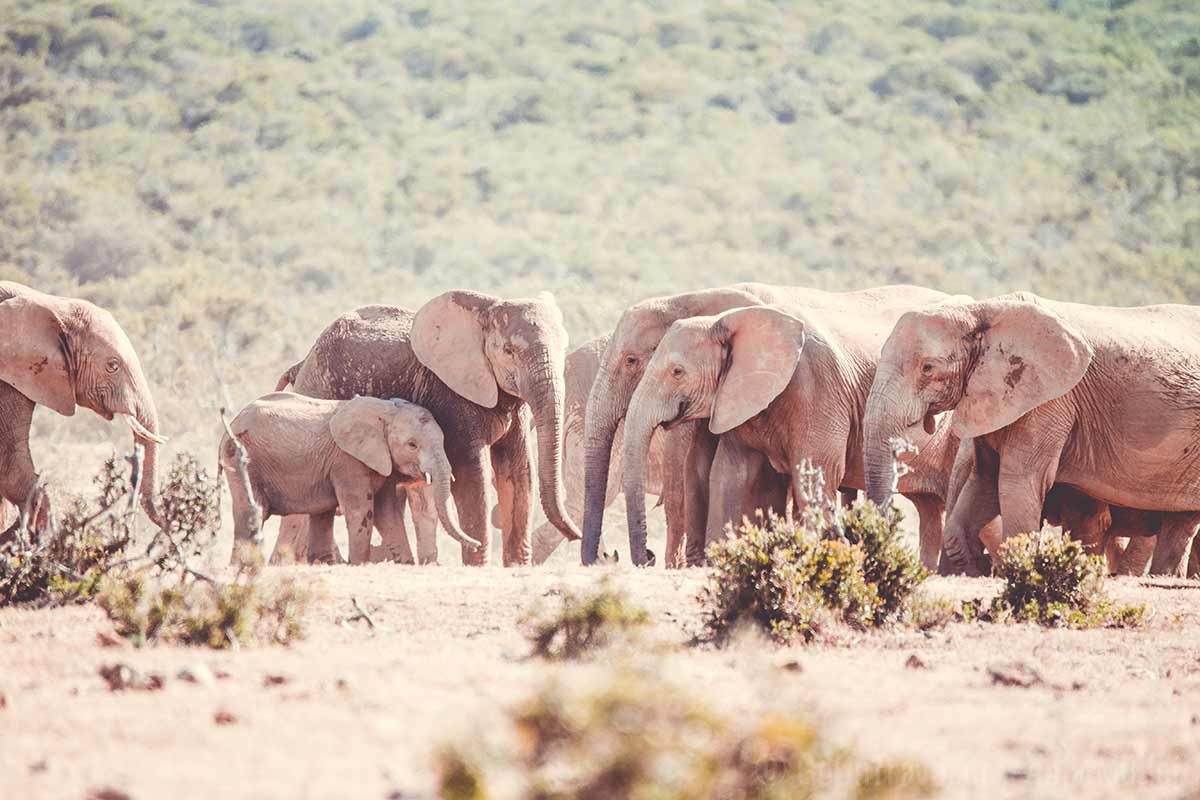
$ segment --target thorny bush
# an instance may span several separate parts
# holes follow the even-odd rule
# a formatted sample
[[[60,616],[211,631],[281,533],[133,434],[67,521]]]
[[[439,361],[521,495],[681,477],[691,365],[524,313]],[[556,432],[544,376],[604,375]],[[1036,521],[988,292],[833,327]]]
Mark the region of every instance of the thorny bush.
[[[522,624],[536,656],[552,660],[575,659],[607,646],[619,639],[629,637],[649,623],[649,616],[645,610],[634,604],[625,592],[613,588],[604,580],[600,585],[582,593],[561,592],[561,604],[555,609],[535,608],[528,613]]]

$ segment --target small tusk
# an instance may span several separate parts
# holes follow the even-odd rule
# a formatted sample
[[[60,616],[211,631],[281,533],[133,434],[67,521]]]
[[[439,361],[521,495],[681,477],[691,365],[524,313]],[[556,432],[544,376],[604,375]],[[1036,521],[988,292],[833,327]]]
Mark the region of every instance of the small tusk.
[[[133,432],[137,436],[148,441],[158,444],[165,444],[168,440],[168,438],[151,432],[144,427],[137,419],[130,415],[126,414],[122,414],[123,419]]]
[[[454,483],[456,479],[452,471],[450,474],[450,483]]]
[[[426,472],[422,473],[426,483],[431,485],[432,481],[430,473],[426,471]]]

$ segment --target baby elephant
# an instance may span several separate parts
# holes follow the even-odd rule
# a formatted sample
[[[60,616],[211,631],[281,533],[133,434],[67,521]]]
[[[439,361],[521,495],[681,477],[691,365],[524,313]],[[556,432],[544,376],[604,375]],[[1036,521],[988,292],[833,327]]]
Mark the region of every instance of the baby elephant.
[[[227,433],[221,439],[218,461],[232,494],[235,529],[234,558],[270,515],[309,514],[314,525],[331,525],[335,509],[340,506],[349,530],[349,563],[359,564],[370,560],[372,526],[378,526],[385,546],[396,552],[399,538],[406,536],[401,515],[392,501],[397,487],[431,487],[437,514],[447,533],[469,548],[481,546],[463,533],[449,511],[452,475],[443,445],[443,431],[427,409],[406,401],[359,397],[343,401],[313,398],[289,392],[274,392],[249,403],[231,423],[231,430],[247,451],[249,487],[245,486],[236,446]],[[249,501],[250,495],[259,503],[261,518]]]

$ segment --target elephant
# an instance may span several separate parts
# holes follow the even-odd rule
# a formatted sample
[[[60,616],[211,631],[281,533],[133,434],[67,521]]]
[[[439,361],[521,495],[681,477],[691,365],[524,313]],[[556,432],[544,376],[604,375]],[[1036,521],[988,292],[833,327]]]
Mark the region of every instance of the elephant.
[[[341,507],[349,530],[349,562],[356,565],[370,561],[372,529],[378,525],[385,547],[407,551],[407,539],[392,513],[396,507],[383,498],[395,495],[396,486],[432,487],[437,515],[451,537],[473,551],[483,546],[461,532],[450,511],[452,471],[443,446],[443,431],[426,409],[403,400],[360,397],[342,401],[313,398],[290,392],[275,392],[256,399],[240,411],[229,426],[246,453],[244,473],[237,445],[228,432],[222,436],[218,453],[219,471],[227,481],[233,501],[235,532],[234,562],[246,556],[240,549],[251,541],[271,515],[309,514],[314,527],[332,519],[334,508]]]
[[[706,418],[708,430],[720,437],[710,479],[706,538],[711,542],[724,535],[727,523],[736,522],[747,509],[745,490],[753,485],[764,464],[784,479],[775,489],[774,511],[783,513],[789,481],[794,502],[802,508],[806,497],[796,467],[804,458],[823,471],[829,501],[833,502],[839,489],[864,489],[861,422],[881,345],[905,307],[883,303],[857,309],[820,310],[797,305],[752,306],[674,322],[663,336],[631,400],[627,416],[623,457],[625,468],[624,482],[632,552],[636,555],[644,545],[645,528],[641,470],[649,438],[655,429]],[[910,460],[911,471],[899,480],[899,490],[913,501],[919,512],[922,561],[935,567],[941,543],[942,514],[958,444],[945,424],[918,439],[919,453]]]
[[[1148,567],[1162,518],[1160,513],[1111,506],[1088,496],[1073,486],[1057,483],[1049,489],[1043,504],[1042,519],[1052,525],[1059,526],[1082,544],[1086,554],[1104,556],[1111,575],[1142,575]],[[955,500],[974,468],[975,446],[971,438],[960,442],[951,479],[948,507],[953,507]],[[996,553],[1002,541],[1001,519],[997,516],[979,532],[980,539],[989,554]],[[943,555],[939,565],[942,574],[951,574],[950,560]]]
[[[485,564],[490,559],[485,459],[489,459],[497,490],[504,565],[529,565],[532,476],[528,416],[531,412],[538,441],[538,480],[542,508],[550,522],[569,540],[581,536],[564,507],[561,471],[566,333],[558,306],[548,292],[531,299],[506,300],[475,292],[456,290],[437,295],[415,311],[393,306],[369,305],[344,314],[326,327],[293,375],[295,392],[318,398],[349,399],[355,395],[403,398],[427,408],[444,431],[446,452],[456,479],[452,491],[463,532],[483,545],[478,549],[463,548],[464,563]],[[288,518],[282,524],[274,561],[288,548],[299,558],[329,558],[334,550],[330,526],[323,524],[309,537],[303,521]]]
[[[947,516],[944,550],[954,570],[979,575],[986,569],[979,532],[999,514],[1002,540],[1038,527],[1047,492],[1054,483],[1070,484],[1094,499],[1118,507],[1163,512],[1150,569],[1151,574],[1184,575],[1200,511],[1200,309],[1178,305],[1125,308],[1096,307],[1043,299],[1028,292],[979,301],[942,303],[906,313],[897,322],[885,345],[867,406],[865,433],[869,497],[879,503],[889,502],[893,475],[888,439],[928,425],[936,413],[953,411],[951,430],[962,439],[973,439],[974,465]]]
[[[588,341],[568,354],[565,364],[565,399],[563,471],[567,510],[573,519],[579,519],[583,511],[584,471],[582,442],[588,396],[610,337],[603,335]],[[646,461],[646,493],[665,498],[663,461],[664,437],[656,436],[652,440]],[[547,521],[534,530],[532,537],[532,563],[543,564],[565,539],[558,529]],[[612,504],[620,490],[620,452],[624,423],[620,422],[614,436],[614,457],[611,462],[605,508]]]
[[[160,433],[155,403],[136,352],[125,332],[109,312],[87,301],[46,294],[14,282],[0,282],[0,495],[23,512],[38,477],[28,445],[34,406],[42,404],[65,416],[72,416],[80,405],[110,421],[119,416],[129,427],[135,441],[144,447],[140,493],[141,505],[153,523],[161,528],[164,522],[156,503],[159,446],[167,441]]]
[[[907,303],[911,306],[946,296],[941,292],[909,286],[895,286],[852,292],[838,293],[799,287],[784,287],[753,282],[646,299],[624,310],[599,360],[599,366],[587,400],[584,430],[585,496],[583,520],[584,532],[581,559],[586,566],[598,559],[604,509],[609,498],[610,463],[618,430],[648,363],[667,329],[677,320],[721,313],[735,308],[774,303],[801,304],[809,308],[852,309]],[[667,433],[665,446],[680,457],[670,459],[679,468],[673,472],[681,487],[663,496],[667,519],[669,552],[676,551],[685,539],[687,564],[704,562],[709,476],[717,445],[717,439],[701,423],[680,423]],[[635,563],[642,563],[646,556],[639,553],[634,556]],[[698,533],[688,539],[687,532]]]

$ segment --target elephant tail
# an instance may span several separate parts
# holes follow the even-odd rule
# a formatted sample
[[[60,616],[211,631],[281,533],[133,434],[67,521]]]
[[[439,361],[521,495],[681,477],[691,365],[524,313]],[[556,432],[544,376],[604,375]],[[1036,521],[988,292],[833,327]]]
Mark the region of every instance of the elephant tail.
[[[303,358],[289,367],[279,378],[274,391],[278,392],[286,390],[289,385],[294,385],[297,376],[304,363]]]

